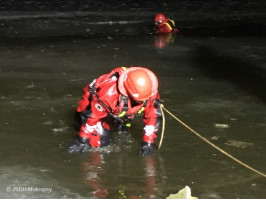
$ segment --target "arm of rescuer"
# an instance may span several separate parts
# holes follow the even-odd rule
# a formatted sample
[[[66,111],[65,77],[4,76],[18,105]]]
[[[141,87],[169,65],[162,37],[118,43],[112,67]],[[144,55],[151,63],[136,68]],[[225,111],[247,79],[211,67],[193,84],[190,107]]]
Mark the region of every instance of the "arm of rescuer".
[[[157,147],[154,143],[154,139],[157,137],[156,133],[158,130],[162,120],[162,116],[159,99],[160,99],[158,92],[157,94],[150,98],[144,110],[144,115],[143,120],[145,127],[144,125],[143,132],[144,136],[143,137],[143,141],[141,147],[140,154],[143,156],[151,155],[156,151]]]
[[[82,99],[79,100],[77,110],[77,115],[80,119],[81,116],[81,124],[79,133],[79,137],[75,141],[69,148],[69,152],[73,152],[86,151],[86,148],[88,148],[88,142],[93,147],[97,147],[105,145],[106,142],[101,141],[100,133],[106,132],[109,128],[108,124],[103,119],[107,116],[109,111],[105,109],[103,105],[99,102],[96,96],[93,92],[93,87],[100,89],[104,85],[111,82],[116,82],[112,79],[112,75],[119,73],[124,69],[120,68],[114,68],[110,73],[102,75],[98,78],[84,87],[83,92]]]
[[[74,143],[70,146],[68,150],[70,153],[79,152],[85,152],[89,148],[89,144],[92,147],[99,147],[104,145],[105,144],[102,140],[101,138],[103,134],[104,133],[109,130],[109,128],[108,124],[104,121],[103,120],[107,115],[108,114],[107,110],[103,108],[95,98],[93,98],[89,103],[89,109],[84,112],[86,112],[85,117],[82,111],[81,114],[82,122],[81,124],[78,138],[74,141]]]

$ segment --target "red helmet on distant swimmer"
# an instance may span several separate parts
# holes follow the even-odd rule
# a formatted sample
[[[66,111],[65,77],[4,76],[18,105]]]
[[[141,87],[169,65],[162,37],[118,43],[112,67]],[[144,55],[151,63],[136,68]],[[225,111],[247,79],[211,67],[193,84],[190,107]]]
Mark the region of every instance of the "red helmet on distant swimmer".
[[[167,19],[166,18],[164,14],[160,13],[156,15],[155,18],[155,24],[159,24],[163,21]]]
[[[138,101],[144,101],[151,97],[153,95],[157,93],[158,83],[157,77],[156,77],[154,73],[149,70],[149,69],[141,67],[129,67],[125,72],[120,75],[118,82],[118,88],[121,93],[125,96],[129,96],[135,100]]]

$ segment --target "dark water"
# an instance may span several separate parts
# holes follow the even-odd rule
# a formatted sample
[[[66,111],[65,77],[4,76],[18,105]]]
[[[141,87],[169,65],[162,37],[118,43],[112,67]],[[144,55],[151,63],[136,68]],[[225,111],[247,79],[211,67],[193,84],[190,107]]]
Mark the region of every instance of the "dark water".
[[[1,112],[0,125],[0,161],[0,198],[164,198],[187,185],[191,187],[193,196],[201,198],[266,198],[266,179],[260,176],[229,159],[202,141],[165,113],[166,117],[166,131],[162,147],[155,156],[142,158],[138,154],[142,133],[141,117],[135,120],[130,134],[121,137],[112,130],[112,141],[109,147],[80,154],[68,154],[66,150],[77,133],[73,125],[73,116],[84,85],[93,79],[117,66],[136,65],[148,67],[156,73],[160,83],[159,88],[162,100],[166,108],[205,137],[244,162],[265,173],[266,98],[266,56],[266,39],[262,37],[190,37],[178,36],[170,38],[156,38],[150,35],[112,37],[106,36],[75,39],[47,40],[41,39],[1,42],[0,51],[0,108]],[[41,188],[52,188],[52,191],[29,191],[28,187]],[[216,128],[216,124],[226,124],[228,128]],[[154,45],[163,44],[168,41],[164,47],[160,49]],[[244,146],[236,146],[237,142],[246,142]]]

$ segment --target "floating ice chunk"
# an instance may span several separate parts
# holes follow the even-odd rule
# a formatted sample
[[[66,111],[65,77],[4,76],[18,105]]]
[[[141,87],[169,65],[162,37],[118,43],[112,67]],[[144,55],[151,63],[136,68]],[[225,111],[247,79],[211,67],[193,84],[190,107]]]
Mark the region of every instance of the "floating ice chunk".
[[[54,123],[51,121],[46,121],[42,124],[47,125],[52,125]]]
[[[219,137],[215,136],[213,136],[212,135],[211,140],[215,141],[219,140]]]
[[[231,127],[227,124],[217,124],[217,123],[213,125],[217,128],[227,128]]]
[[[26,88],[33,88],[35,85],[33,83],[30,85],[26,86]]]
[[[240,141],[232,140],[228,140],[225,144],[225,145],[232,146],[238,148],[246,148],[254,145],[252,144],[254,143]]]
[[[168,199],[199,199],[196,197],[191,196],[191,190],[189,186],[185,186],[184,188],[180,190],[175,194],[171,194],[167,197],[165,198]]]
[[[64,132],[70,127],[65,127],[61,128],[54,128],[51,130],[55,133]]]

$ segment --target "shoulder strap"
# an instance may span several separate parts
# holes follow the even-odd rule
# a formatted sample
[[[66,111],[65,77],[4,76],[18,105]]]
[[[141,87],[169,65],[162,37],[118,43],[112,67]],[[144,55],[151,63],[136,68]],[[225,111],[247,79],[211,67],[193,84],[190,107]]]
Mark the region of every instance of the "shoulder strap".
[[[121,95],[120,98],[119,103],[119,107],[122,105],[123,106],[122,111],[119,115],[118,113],[118,117],[120,117],[120,118],[126,115],[126,114],[128,110],[128,97],[127,97],[123,95]]]
[[[148,102],[148,100],[146,100],[143,105],[137,113],[137,114],[141,114],[144,110]]]

